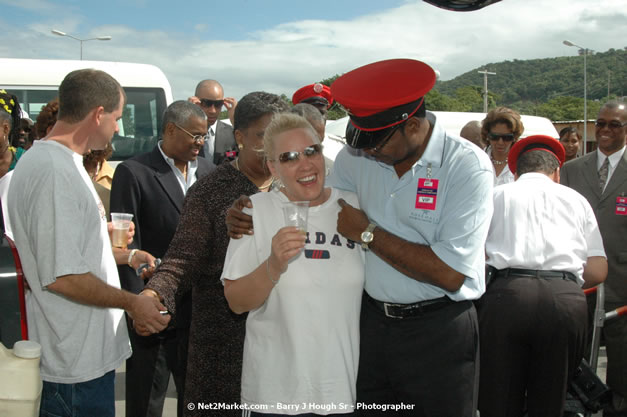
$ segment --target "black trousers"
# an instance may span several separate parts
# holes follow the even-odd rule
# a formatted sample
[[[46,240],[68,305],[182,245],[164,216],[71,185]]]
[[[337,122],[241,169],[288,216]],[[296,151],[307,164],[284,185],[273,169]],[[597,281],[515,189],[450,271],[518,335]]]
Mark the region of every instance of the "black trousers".
[[[186,329],[167,330],[159,334],[146,337],[140,336],[129,326],[129,335],[133,353],[126,363],[126,417],[158,417],[162,415],[166,394],[171,372],[174,378],[177,394],[177,416],[182,417],[186,359],[180,354],[187,351],[181,345],[187,345]]]
[[[583,356],[586,341],[587,309],[585,297],[580,287],[574,282],[561,279],[546,279],[531,277],[513,277],[495,279],[478,303],[479,323],[481,340],[479,408],[482,417],[518,417],[523,415],[526,398],[529,417],[554,417],[562,416],[568,381]]]
[[[476,403],[478,383],[478,327],[476,311],[472,302],[468,301],[449,304],[442,308],[416,317],[400,319],[389,318],[364,298],[362,302],[361,325],[360,359],[357,386],[357,403],[356,415],[373,416],[392,414],[431,417],[474,417],[476,413]],[[384,405],[399,407],[396,411],[381,411]]]

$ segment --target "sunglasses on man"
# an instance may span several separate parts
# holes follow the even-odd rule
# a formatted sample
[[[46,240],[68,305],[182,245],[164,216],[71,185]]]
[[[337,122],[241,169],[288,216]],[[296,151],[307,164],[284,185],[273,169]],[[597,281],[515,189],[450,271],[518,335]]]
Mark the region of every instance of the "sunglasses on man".
[[[212,100],[203,98],[199,98],[201,106],[208,108],[213,107],[217,109],[221,109],[222,108],[224,104],[224,100]]]
[[[510,142],[514,140],[514,135],[512,134],[505,134],[491,133],[492,132],[488,133],[488,139],[492,141],[497,141],[501,139],[505,142]]]
[[[600,129],[604,129],[607,125],[609,128],[614,130],[619,129],[627,124],[627,122],[623,123],[616,121],[612,120],[614,121],[607,122],[603,120],[598,120],[595,122],[595,126]]]
[[[302,152],[292,151],[279,154],[278,159],[279,163],[289,163],[294,162],[300,159],[301,154],[308,158],[314,157],[321,154],[322,148],[322,144],[315,144],[305,148]]]

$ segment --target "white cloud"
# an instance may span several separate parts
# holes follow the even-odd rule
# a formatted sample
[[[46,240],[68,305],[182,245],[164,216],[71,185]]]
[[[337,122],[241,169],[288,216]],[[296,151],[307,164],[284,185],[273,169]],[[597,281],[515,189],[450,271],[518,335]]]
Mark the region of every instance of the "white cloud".
[[[10,6],[18,7],[26,10],[37,11],[51,11],[59,7],[54,5],[51,1],[47,0],[22,0],[18,1],[12,0],[0,0],[0,5],[3,4]]]
[[[124,26],[102,26],[92,28],[84,37],[111,35],[114,40],[106,42],[88,42],[83,45],[85,59],[111,60],[150,63],[161,67],[172,84],[174,97],[180,99],[190,96],[197,82],[205,78],[216,78],[224,85],[226,94],[239,98],[249,91],[264,90],[289,96],[300,86],[382,59],[401,57],[421,59],[438,69],[445,80],[488,63],[506,60],[576,55],[577,50],[561,45],[564,38],[598,51],[623,47],[624,40],[619,36],[626,20],[627,0],[601,0],[593,2],[586,0],[506,0],[476,12],[458,13],[442,10],[415,0],[392,9],[350,20],[304,20],[282,24],[266,30],[252,33],[242,41],[223,41],[201,40],[197,31],[193,35],[171,34],[164,30],[140,31]],[[19,32],[16,42],[0,44],[0,55],[27,58],[77,59],[78,43],[51,35],[49,31],[53,26],[68,32],[78,27],[80,16],[51,14],[49,22],[39,22]],[[40,0],[29,0],[28,3],[49,4]]]

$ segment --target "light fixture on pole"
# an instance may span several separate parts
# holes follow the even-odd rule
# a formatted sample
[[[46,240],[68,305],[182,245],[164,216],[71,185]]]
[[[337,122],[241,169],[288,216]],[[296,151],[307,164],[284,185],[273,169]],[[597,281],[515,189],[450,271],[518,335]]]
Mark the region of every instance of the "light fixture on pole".
[[[584,132],[583,139],[584,145],[583,154],[587,154],[587,61],[588,49],[575,44],[567,40],[564,40],[563,43],[565,45],[579,48],[583,52],[584,60],[584,120]]]
[[[98,40],[105,41],[111,40],[113,38],[110,36],[101,36],[93,38],[83,39],[78,38],[64,32],[54,29],[52,29],[51,32],[56,35],[61,36],[67,37],[71,38],[80,42],[80,60],[82,60],[83,56],[83,42],[94,40]]]

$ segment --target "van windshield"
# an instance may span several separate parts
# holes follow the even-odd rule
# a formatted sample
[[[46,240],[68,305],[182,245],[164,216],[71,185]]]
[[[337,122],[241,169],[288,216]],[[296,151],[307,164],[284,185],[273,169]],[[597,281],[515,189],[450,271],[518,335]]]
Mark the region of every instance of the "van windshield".
[[[152,150],[159,138],[163,114],[167,106],[164,89],[156,88],[124,87],[127,99],[122,118],[119,122],[119,133],[113,137],[112,144],[114,151],[110,161],[122,161],[136,155]],[[16,95],[21,106],[28,113],[30,118],[34,121],[44,105],[59,95],[57,89],[33,88],[16,88],[6,87],[7,92]]]

